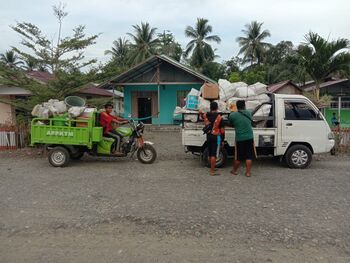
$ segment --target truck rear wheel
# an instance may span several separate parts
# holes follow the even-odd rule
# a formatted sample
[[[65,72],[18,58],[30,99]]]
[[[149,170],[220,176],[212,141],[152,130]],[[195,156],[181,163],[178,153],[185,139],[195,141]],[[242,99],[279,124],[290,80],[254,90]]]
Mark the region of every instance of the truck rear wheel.
[[[225,149],[221,149],[219,155],[219,157],[217,158],[215,167],[218,168],[219,168],[225,165],[227,158],[227,151]],[[208,159],[208,148],[205,148],[205,150],[203,152],[201,161],[205,166],[210,167],[210,165]]]
[[[286,164],[287,164],[289,168],[303,169],[308,167],[310,164],[312,160],[312,152],[307,146],[299,144],[298,145],[294,145],[290,147],[287,151],[285,155]]]
[[[50,164],[55,167],[62,167],[66,166],[69,162],[70,160],[70,156],[68,150],[63,147],[59,146],[57,146],[50,150],[48,154],[48,159]]]

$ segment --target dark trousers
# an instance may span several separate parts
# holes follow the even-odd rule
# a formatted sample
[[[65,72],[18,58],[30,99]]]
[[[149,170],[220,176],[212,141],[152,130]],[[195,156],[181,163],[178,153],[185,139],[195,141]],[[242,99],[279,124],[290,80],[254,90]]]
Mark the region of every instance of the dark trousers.
[[[107,137],[113,138],[115,139],[116,145],[115,144],[114,142],[114,147],[111,148],[118,151],[121,149],[119,149],[122,136],[123,135],[119,134],[116,130],[112,130],[103,135]]]

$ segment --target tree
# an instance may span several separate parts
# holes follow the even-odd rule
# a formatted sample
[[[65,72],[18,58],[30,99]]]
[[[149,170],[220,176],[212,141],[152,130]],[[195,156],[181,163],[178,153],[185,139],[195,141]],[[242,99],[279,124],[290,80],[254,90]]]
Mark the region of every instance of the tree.
[[[178,61],[180,61],[183,52],[181,46],[178,42],[175,41],[175,37],[174,36],[171,32],[167,30],[168,31],[163,31],[163,33],[158,34],[159,44],[158,51],[157,53],[165,55],[174,59]]]
[[[320,85],[324,79],[334,73],[348,70],[350,62],[350,55],[349,50],[350,44],[349,40],[342,38],[333,41],[329,41],[323,38],[316,33],[310,32],[305,36],[306,43],[300,45],[297,52],[298,54],[299,61],[306,71],[311,77],[315,82],[316,87],[314,91],[317,99],[319,99]]]
[[[113,41],[113,45],[111,49],[112,50],[107,50],[105,51],[105,55],[112,55],[112,63],[124,69],[126,69],[128,65],[128,58],[130,50],[130,45],[129,41],[124,38],[119,37],[117,40]]]
[[[202,73],[210,78],[214,80],[219,80],[217,79],[225,78],[225,69],[226,69],[225,65],[215,62],[209,62],[204,65],[203,66]]]
[[[191,52],[191,57],[190,61],[191,65],[197,69],[201,70],[205,64],[214,60],[215,56],[214,50],[209,43],[210,42],[220,43],[222,41],[218,35],[208,35],[213,31],[212,26],[208,24],[208,20],[203,18],[197,18],[197,22],[195,28],[188,26],[185,31],[185,36],[193,39],[187,44],[186,49],[184,54],[186,58]]]
[[[11,68],[14,68],[18,66],[19,65],[23,64],[23,62],[19,60],[19,58],[15,53],[13,50],[8,50],[10,51],[7,51],[3,54],[0,55],[0,61],[4,63],[7,66]]]
[[[145,23],[141,22],[141,26],[137,25],[133,25],[134,30],[134,34],[128,32],[128,34],[132,39],[130,55],[129,60],[130,64],[133,65],[137,64],[143,61],[153,55],[156,54],[159,41],[156,37],[156,32],[157,28],[151,28],[148,22]]]
[[[239,72],[240,70],[240,66],[242,63],[242,59],[236,56],[227,61],[224,61],[223,65],[226,67],[225,70],[225,78],[230,78],[231,74],[234,72]]]
[[[262,32],[262,27],[263,23],[258,23],[257,21],[253,21],[249,24],[246,24],[245,27],[242,31],[245,35],[243,37],[239,37],[235,40],[239,43],[240,48],[239,55],[242,54],[245,56],[243,58],[244,62],[250,62],[251,65],[256,62],[259,66],[262,61],[263,61],[264,55],[266,51],[270,46],[270,44],[262,41],[266,38],[271,36],[269,30],[263,30]]]
[[[282,41],[277,44],[273,46],[272,44],[269,49],[266,52],[265,64],[274,65],[281,63],[281,62],[286,60],[289,56],[293,56],[296,52],[294,49],[294,44],[290,41]]]
[[[97,36],[85,37],[83,26],[78,26],[73,37],[66,37],[58,41],[57,45],[47,39],[41,32],[37,26],[27,23],[19,23],[13,29],[18,32],[23,36],[22,44],[30,48],[33,53],[28,53],[15,49],[24,59],[28,59],[28,66],[34,67],[31,59],[38,63],[38,69],[42,69],[43,67],[47,67],[54,73],[55,79],[45,84],[27,77],[26,72],[19,68],[11,69],[0,63],[0,84],[12,86],[17,86],[29,91],[33,94],[25,100],[11,100],[5,102],[15,106],[18,110],[22,110],[28,115],[36,104],[40,104],[51,99],[63,99],[81,89],[85,84],[95,80],[96,76],[95,72],[87,74],[80,71],[81,66],[92,64],[93,60],[85,62],[81,62],[85,48],[93,44]]]
[[[56,73],[62,70],[66,70],[79,69],[96,62],[95,58],[84,62],[84,50],[89,46],[95,44],[95,41],[99,35],[86,36],[85,32],[85,26],[80,25],[73,29],[73,35],[61,38],[62,21],[67,14],[64,10],[65,6],[60,4],[59,6],[53,6],[54,14],[57,18],[59,22],[59,28],[57,44],[52,43],[55,42],[46,37],[36,25],[26,22],[18,23],[14,26],[10,27],[22,36],[22,40],[21,44],[30,49],[30,52],[25,52],[13,46],[14,51],[20,55],[22,59],[34,59],[41,65],[48,68],[52,73]]]

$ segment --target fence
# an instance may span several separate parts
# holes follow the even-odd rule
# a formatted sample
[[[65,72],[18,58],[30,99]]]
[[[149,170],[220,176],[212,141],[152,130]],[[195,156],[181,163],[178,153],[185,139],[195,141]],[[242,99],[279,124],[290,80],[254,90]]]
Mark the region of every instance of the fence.
[[[336,127],[338,128],[333,128],[332,130],[335,135],[335,148],[337,152],[344,153],[348,153],[350,149],[350,128],[340,128]]]
[[[0,151],[3,150],[14,150],[20,148],[24,148],[27,144],[29,131],[27,127],[21,126],[16,127],[14,126],[6,127],[1,126],[3,127],[0,127]]]

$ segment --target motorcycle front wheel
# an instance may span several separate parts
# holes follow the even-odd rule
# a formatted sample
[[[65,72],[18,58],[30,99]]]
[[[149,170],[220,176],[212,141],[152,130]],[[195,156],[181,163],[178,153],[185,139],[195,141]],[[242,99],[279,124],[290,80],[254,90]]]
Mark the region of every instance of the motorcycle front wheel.
[[[148,144],[144,144],[144,146],[143,147],[138,149],[137,153],[137,157],[140,162],[146,164],[150,164],[154,162],[157,156],[157,155],[156,151],[152,145]]]

